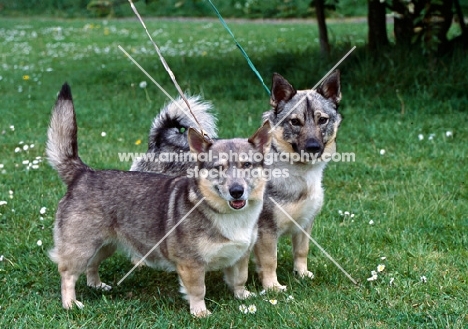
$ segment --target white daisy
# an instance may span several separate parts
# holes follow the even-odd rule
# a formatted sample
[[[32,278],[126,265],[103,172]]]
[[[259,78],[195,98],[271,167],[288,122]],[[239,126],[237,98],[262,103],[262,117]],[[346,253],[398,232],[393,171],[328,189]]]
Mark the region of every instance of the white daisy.
[[[146,81],[142,81],[139,83],[139,87],[143,89],[147,87],[147,82]]]
[[[275,299],[271,299],[269,300],[270,304],[275,305],[277,305],[277,300]]]
[[[374,225],[374,221],[372,220],[370,220],[369,223],[369,225]]]
[[[377,280],[378,276],[376,271],[371,271],[371,277],[367,278],[367,281],[373,281]]]
[[[377,272],[383,272],[385,269],[385,265],[383,264],[379,264],[377,267]]]
[[[40,210],[40,214],[45,214],[47,209],[46,207],[42,207]]]
[[[101,136],[104,137],[106,136],[106,132],[101,132]]]
[[[425,276],[421,276],[420,279],[422,283],[427,283],[427,277]]]
[[[248,312],[251,314],[255,314],[257,310],[256,306],[254,305],[249,305],[248,308]]]
[[[38,240],[37,243],[38,246],[42,246],[42,241],[40,240]]]
[[[424,139],[424,135],[423,134],[419,134],[418,137],[418,138],[420,141]]]
[[[247,314],[248,312],[248,307],[245,305],[243,304],[239,306],[239,309],[242,313]]]
[[[446,137],[452,137],[453,136],[453,132],[452,131],[448,131],[444,134],[446,134]]]
[[[384,150],[386,149],[381,149],[379,153],[381,154],[379,155],[384,155],[386,151]]]

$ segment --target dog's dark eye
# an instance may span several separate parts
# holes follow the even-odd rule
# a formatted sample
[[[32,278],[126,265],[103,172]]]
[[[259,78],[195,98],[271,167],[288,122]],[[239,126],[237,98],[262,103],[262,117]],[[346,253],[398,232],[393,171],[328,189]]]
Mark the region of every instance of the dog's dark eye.
[[[180,135],[181,134],[185,133],[186,129],[185,127],[180,127],[179,130]]]
[[[246,162],[243,164],[243,168],[246,169],[251,167],[252,165],[252,163],[248,162]]]
[[[325,124],[328,122],[328,118],[324,117],[320,117],[318,120],[318,124],[320,125],[324,125]]]
[[[290,123],[295,126],[299,126],[300,124],[300,120],[299,120],[295,118],[293,119],[292,120],[291,118]]]

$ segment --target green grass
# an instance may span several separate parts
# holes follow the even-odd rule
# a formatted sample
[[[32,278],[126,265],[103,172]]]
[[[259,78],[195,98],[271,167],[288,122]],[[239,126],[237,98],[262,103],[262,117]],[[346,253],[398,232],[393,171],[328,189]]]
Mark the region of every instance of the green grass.
[[[77,113],[80,153],[85,162],[94,167],[128,169],[131,163],[119,163],[118,152],[143,152],[151,121],[166,100],[164,95],[151,83],[144,91],[138,86],[141,81],[149,81],[116,47],[120,44],[174,96],[176,92],[136,20],[89,20],[5,19],[0,22],[1,77],[0,140],[0,199],[9,203],[0,207],[0,253],[4,258],[0,265],[0,328],[96,327],[153,328],[173,327],[234,328],[364,328],[466,328],[468,284],[468,198],[466,163],[468,148],[466,54],[460,53],[436,60],[389,49],[382,57],[373,56],[362,49],[367,32],[364,24],[329,24],[335,49],[329,59],[319,57],[316,26],[296,23],[260,24],[241,22],[229,24],[269,85],[272,72],[279,72],[298,88],[312,87],[353,44],[361,47],[342,65],[343,100],[341,110],[344,117],[338,139],[339,151],[356,153],[355,163],[330,163],[325,175],[326,202],[313,230],[313,236],[361,284],[357,288],[315,248],[311,246],[309,266],[317,277],[312,281],[302,281],[292,276],[291,245],[284,239],[279,246],[279,280],[288,285],[288,292],[257,297],[244,302],[235,300],[222,281],[222,273],[214,272],[207,276],[207,300],[213,315],[207,319],[193,319],[178,291],[176,275],[144,268],[133,274],[119,286],[115,285],[132,266],[122,255],[116,255],[104,263],[101,271],[103,280],[115,288],[103,294],[86,287],[84,276],[77,283],[77,295],[86,308],[66,311],[61,308],[58,271],[46,254],[51,247],[54,210],[65,189],[56,174],[44,161],[34,170],[21,162],[44,156],[47,125],[56,94],[64,80],[72,86]],[[183,22],[149,19],[148,25],[183,88],[213,101],[218,113],[221,137],[248,136],[259,126],[261,113],[268,108],[268,97],[225,32],[216,21]],[[366,280],[379,263],[387,267],[374,283]],[[243,315],[238,309],[240,304],[257,305],[257,314]],[[261,288],[252,266],[248,286],[257,293]],[[15,153],[15,148],[34,143],[34,148]],[[355,213],[354,218],[339,216],[339,210]],[[267,299],[277,299],[279,304],[272,306]],[[48,208],[44,215],[39,214],[42,206]],[[420,276],[427,276],[427,283],[421,282]]]

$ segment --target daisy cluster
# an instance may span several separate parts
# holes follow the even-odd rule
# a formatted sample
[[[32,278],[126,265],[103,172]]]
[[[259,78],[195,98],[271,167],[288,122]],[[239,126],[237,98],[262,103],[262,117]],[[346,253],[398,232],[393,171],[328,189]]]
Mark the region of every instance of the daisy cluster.
[[[428,140],[431,141],[435,139],[437,135],[434,133],[429,133],[427,137]],[[448,138],[452,138],[453,136],[453,131],[448,130],[448,131],[445,132],[445,137]],[[418,134],[418,138],[421,142],[422,141],[425,139],[425,136],[422,134]]]
[[[367,278],[367,280],[368,282],[377,281],[380,275],[385,271],[386,267],[384,264],[378,264],[376,268],[376,269],[371,271],[371,276]],[[393,285],[394,281],[394,278],[392,277],[389,282],[390,285]],[[379,258],[381,261],[385,261],[387,257],[383,256]]]
[[[257,307],[255,304],[247,305],[242,304],[239,306],[239,310],[241,313],[248,314],[255,314],[257,311]],[[270,305],[275,306],[279,303],[277,299],[264,299],[262,300]],[[294,300],[294,298],[292,295],[288,295],[284,300],[286,303]],[[260,292],[260,296],[266,295],[266,291],[264,290]]]
[[[24,141],[20,141],[18,146],[14,149],[14,153],[24,154],[27,159],[22,160],[21,162],[25,169],[28,170],[32,169],[35,170],[39,169],[41,164],[43,160],[41,156],[31,157],[29,153],[30,151],[31,150],[35,148],[35,144],[33,144],[25,143]],[[2,163],[2,167],[3,169],[3,165]]]

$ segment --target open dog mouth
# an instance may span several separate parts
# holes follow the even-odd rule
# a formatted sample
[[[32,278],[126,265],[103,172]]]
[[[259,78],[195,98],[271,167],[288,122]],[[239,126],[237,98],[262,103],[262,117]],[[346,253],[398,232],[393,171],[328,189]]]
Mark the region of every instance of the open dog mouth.
[[[236,210],[241,209],[246,205],[246,201],[244,200],[232,200],[234,201],[229,201],[229,205]]]

